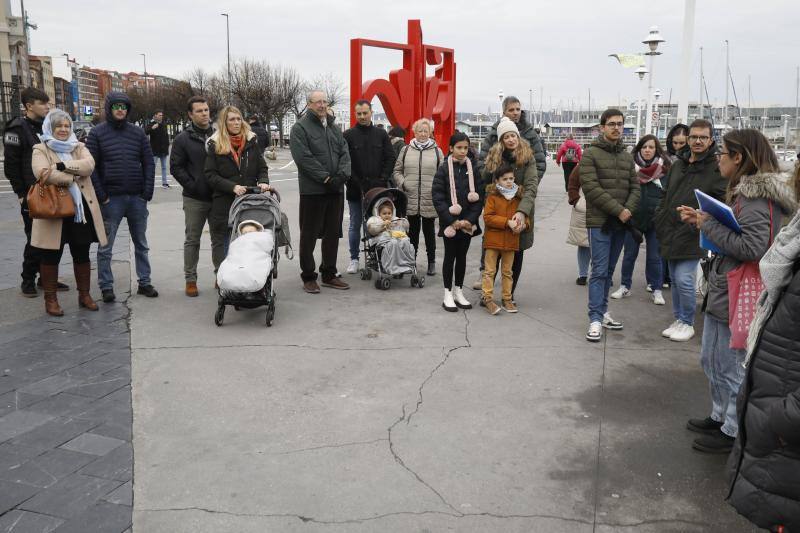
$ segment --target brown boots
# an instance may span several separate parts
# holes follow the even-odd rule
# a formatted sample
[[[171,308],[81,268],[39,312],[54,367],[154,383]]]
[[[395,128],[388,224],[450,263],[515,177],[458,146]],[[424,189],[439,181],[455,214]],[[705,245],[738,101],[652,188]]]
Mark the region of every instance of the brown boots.
[[[91,297],[89,293],[91,274],[91,263],[82,263],[80,264],[74,264],[74,271],[78,293],[78,301],[79,307],[82,307],[92,311],[98,311],[98,306]]]
[[[45,308],[48,315],[55,316],[63,316],[63,311],[60,307],[57,298],[58,269],[58,265],[50,265],[40,264],[40,278],[44,294]]]

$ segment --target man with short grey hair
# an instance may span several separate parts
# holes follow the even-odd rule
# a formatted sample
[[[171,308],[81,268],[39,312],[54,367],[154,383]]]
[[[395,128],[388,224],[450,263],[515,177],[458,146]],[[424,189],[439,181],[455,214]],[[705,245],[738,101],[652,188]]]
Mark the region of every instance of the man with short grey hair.
[[[349,285],[338,277],[336,264],[341,227],[341,220],[343,205],[343,186],[351,176],[351,163],[347,144],[340,129],[335,125],[333,117],[329,116],[327,95],[322,91],[314,90],[308,94],[306,112],[292,128],[290,136],[290,150],[298,171],[298,180],[300,196],[300,233],[299,256],[303,288],[307,293],[315,294],[320,292],[317,276],[314,254],[317,238],[322,238],[322,259],[319,270],[323,286],[335,289],[348,289]]]
[[[534,153],[539,178],[542,179],[546,170],[546,156],[543,143],[533,125],[529,120],[524,110],[522,110],[520,100],[514,96],[508,96],[503,99],[502,103],[503,115],[513,121],[516,125],[521,138],[526,140],[529,144]],[[490,149],[498,140],[497,131],[497,127],[500,121],[498,120],[491,128],[481,144],[479,158],[479,165],[482,169],[486,157]]]

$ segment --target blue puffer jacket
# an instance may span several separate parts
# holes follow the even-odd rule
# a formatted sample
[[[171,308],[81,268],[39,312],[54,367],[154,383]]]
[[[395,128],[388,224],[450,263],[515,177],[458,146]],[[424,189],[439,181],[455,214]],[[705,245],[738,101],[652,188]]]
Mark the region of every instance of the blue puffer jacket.
[[[106,122],[95,127],[90,131],[86,144],[95,161],[95,169],[91,179],[99,201],[103,204],[109,196],[122,195],[138,195],[148,201],[153,198],[155,168],[153,154],[147,137],[142,129],[126,120],[118,121],[113,118],[111,107],[113,103],[125,103],[128,107],[128,115],[131,110],[131,101],[125,93],[110,92],[105,99]]]

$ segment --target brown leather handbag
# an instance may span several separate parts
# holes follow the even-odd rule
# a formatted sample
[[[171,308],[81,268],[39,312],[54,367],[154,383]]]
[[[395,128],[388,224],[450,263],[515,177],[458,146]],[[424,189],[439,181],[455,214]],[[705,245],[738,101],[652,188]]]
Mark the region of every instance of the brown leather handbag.
[[[66,187],[47,184],[43,183],[43,180],[38,180],[35,184],[31,186],[27,194],[27,203],[31,219],[55,219],[75,216],[75,206],[71,195]]]

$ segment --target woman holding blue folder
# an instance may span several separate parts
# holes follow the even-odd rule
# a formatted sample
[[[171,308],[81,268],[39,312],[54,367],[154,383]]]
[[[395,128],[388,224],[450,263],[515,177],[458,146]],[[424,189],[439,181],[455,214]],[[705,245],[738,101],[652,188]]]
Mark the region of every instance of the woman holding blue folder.
[[[708,292],[704,305],[705,316],[701,352],[701,363],[709,381],[712,400],[711,415],[703,419],[690,419],[686,428],[704,435],[694,441],[693,448],[708,453],[729,453],[738,432],[736,399],[744,374],[745,349],[732,336],[730,324],[736,325],[740,317],[731,315],[729,297],[729,290],[738,295],[740,287],[728,287],[728,275],[748,263],[758,262],[765,253],[781,227],[782,216],[792,214],[798,206],[795,191],[787,176],[780,173],[777,159],[767,139],[757,129],[733,130],[724,136],[721,148],[717,153],[720,174],[728,180],[726,202],[731,208],[741,231],[736,232],[735,224],[728,220],[722,221],[705,212],[686,206],[679,206],[678,211],[683,222],[696,226],[715,249],[708,277]]]

